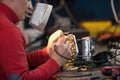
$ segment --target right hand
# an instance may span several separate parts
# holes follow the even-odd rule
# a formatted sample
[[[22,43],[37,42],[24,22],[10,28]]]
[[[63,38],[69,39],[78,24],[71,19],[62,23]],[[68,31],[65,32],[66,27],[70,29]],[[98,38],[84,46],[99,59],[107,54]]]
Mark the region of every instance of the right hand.
[[[52,46],[52,51],[51,55],[52,53],[51,58],[52,58],[57,62],[59,66],[61,66],[67,62],[68,60],[62,57],[56,53],[54,49],[54,45],[56,45],[57,42],[57,49],[56,47],[57,52],[63,56],[67,57],[68,58],[72,57],[70,55],[71,51],[70,53],[70,45],[68,41],[67,40],[66,36],[64,35],[59,38],[58,39],[54,44],[53,47]]]
[[[51,49],[52,51],[52,48],[56,42],[60,37],[64,35],[62,31],[63,30],[58,30],[51,35],[50,36],[49,41],[48,39],[47,50],[48,54],[51,58],[52,53]]]

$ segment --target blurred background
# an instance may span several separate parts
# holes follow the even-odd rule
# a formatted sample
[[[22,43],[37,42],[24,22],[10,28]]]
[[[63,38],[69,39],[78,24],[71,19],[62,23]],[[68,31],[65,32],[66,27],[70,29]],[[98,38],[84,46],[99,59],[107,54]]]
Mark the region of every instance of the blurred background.
[[[110,49],[116,46],[116,45],[119,41],[120,35],[120,0],[30,0],[34,8],[35,6],[35,4],[41,2],[41,3],[45,3],[53,5],[53,9],[51,14],[44,31],[40,31],[36,30],[29,25],[29,22],[30,18],[26,17],[25,21],[20,24],[21,27],[22,25],[22,30],[25,35],[27,42],[27,47],[31,47],[32,48],[28,48],[28,51],[32,50],[37,49],[37,47],[41,48],[45,46],[46,46],[49,35],[51,34],[58,29],[61,29],[66,32],[66,31],[76,35],[76,38],[79,39],[85,36],[90,36],[92,40],[100,46],[103,45],[107,46],[107,49]]]

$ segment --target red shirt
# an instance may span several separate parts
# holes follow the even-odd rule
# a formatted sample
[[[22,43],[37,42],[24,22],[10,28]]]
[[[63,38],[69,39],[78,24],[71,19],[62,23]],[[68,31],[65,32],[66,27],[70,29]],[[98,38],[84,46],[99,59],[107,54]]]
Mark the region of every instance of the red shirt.
[[[53,59],[49,58],[48,54],[47,53],[46,48],[29,53],[26,53],[25,50],[26,43],[24,38],[21,32],[18,27],[14,24],[19,21],[18,17],[17,16],[9,7],[4,4],[0,2],[0,80],[49,80],[53,75],[53,74],[59,70],[59,66],[58,65]]]

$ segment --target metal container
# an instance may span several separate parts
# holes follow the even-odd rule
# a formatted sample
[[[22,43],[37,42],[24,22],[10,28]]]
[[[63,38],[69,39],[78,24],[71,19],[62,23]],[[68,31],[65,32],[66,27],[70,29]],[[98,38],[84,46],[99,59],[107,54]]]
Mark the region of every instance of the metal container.
[[[82,41],[82,59],[86,61],[89,61],[94,53],[94,44],[90,37],[83,37],[81,41]]]

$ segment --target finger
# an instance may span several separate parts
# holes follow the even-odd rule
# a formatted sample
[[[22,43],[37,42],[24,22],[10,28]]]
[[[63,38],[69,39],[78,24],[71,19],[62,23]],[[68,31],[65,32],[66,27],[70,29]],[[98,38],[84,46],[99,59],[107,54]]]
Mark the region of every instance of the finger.
[[[62,36],[63,34],[62,30],[58,30],[51,35],[53,43],[54,42],[58,39],[58,38]]]
[[[56,41],[59,42],[60,45],[65,45],[66,39],[63,35],[62,37],[61,37]]]

